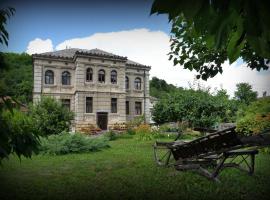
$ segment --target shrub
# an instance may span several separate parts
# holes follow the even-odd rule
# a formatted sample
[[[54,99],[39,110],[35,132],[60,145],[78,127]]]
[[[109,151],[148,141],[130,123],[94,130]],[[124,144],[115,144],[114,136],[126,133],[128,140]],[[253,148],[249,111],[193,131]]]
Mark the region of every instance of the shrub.
[[[42,99],[35,105],[31,107],[30,111],[33,118],[36,126],[40,133],[45,136],[46,135],[58,134],[62,132],[63,131],[68,131],[72,120],[74,115],[72,112],[63,107],[61,103],[54,99],[50,97],[42,97]]]
[[[266,129],[270,128],[270,98],[264,98],[256,101],[252,103],[243,111],[239,112],[237,123],[237,129],[236,127],[237,132],[241,133],[246,135],[257,134]]]
[[[103,135],[106,137],[111,141],[116,139],[117,137],[116,133],[113,131],[111,130],[107,132]]]
[[[31,157],[32,153],[36,153],[38,151],[39,141],[39,137],[38,132],[35,128],[34,124],[31,117],[24,113],[18,110],[12,109],[14,110],[2,110],[0,113],[0,163],[2,158],[7,157],[12,153],[16,153],[19,157],[22,155],[26,157]]]
[[[151,127],[147,124],[143,124],[139,125],[135,130],[136,134],[137,135],[139,140],[152,140],[154,137],[153,133],[152,135]]]
[[[71,134],[64,132],[63,133],[56,135],[51,135],[46,138],[41,138],[41,143],[40,152],[44,154],[49,154],[58,155],[71,153],[75,153],[92,152],[96,151],[109,147],[108,143],[108,139],[104,137],[96,138],[91,138],[80,133]]]
[[[128,128],[126,131],[127,134],[130,135],[135,135],[136,133],[134,129],[132,128]]]
[[[136,117],[132,120],[128,122],[126,126],[127,126],[127,130],[129,128],[135,128],[141,125],[142,123],[143,125],[144,119],[144,115],[140,115],[142,116],[138,116]]]

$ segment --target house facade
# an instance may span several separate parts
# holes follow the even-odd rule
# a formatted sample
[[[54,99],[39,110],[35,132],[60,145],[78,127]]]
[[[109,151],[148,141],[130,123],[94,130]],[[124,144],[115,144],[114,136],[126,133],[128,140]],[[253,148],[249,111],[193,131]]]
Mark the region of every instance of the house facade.
[[[150,117],[150,113],[149,106],[150,102],[149,93],[149,76],[150,66],[143,65],[127,59],[127,57],[120,56],[97,49],[88,50],[76,49],[72,48],[63,50],[33,55],[34,86],[33,91],[33,102],[39,101],[42,95],[47,96],[51,96],[62,102],[62,104],[75,113],[74,123],[72,128],[76,131],[86,127],[94,125],[104,130],[116,123],[125,123],[140,115],[145,115],[145,123],[149,123]]]

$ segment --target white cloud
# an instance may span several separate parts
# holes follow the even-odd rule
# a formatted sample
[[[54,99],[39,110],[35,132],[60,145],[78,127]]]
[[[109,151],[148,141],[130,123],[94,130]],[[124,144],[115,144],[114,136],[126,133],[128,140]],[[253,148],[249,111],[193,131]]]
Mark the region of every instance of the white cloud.
[[[128,57],[128,59],[138,62],[145,65],[150,65],[152,68],[150,72],[151,77],[156,76],[160,78],[164,79],[170,83],[176,84],[179,86],[188,86],[188,81],[193,81],[194,74],[187,70],[185,70],[179,67],[173,67],[172,63],[168,59],[167,55],[169,51],[169,36],[165,33],[161,31],[151,31],[147,29],[135,29],[133,30],[104,33],[97,33],[88,37],[80,38],[76,38],[65,41],[56,46],[56,50],[65,49],[66,47],[88,49],[98,48],[107,51],[111,52],[115,54]]]
[[[43,39],[37,38],[29,42],[27,48],[26,52],[31,55],[31,54],[40,53],[48,52],[53,51],[53,45],[51,39],[41,40]]]
[[[147,29],[136,29],[124,31],[103,33],[98,33],[88,36],[89,37],[75,38],[64,41],[56,46],[56,50],[66,49],[66,47],[88,49],[98,48],[118,55],[125,56],[132,60],[152,67],[151,72],[150,70],[151,77],[156,76],[159,78],[164,79],[169,83],[176,84],[177,86],[188,87],[188,82],[193,82],[196,73],[186,70],[179,66],[174,67],[172,62],[168,60],[168,53],[170,50],[169,36],[165,33],[161,31],[151,31]],[[240,82],[247,82],[251,84],[255,90],[257,90],[261,96],[263,91],[267,91],[267,94],[270,94],[269,79],[270,81],[270,73],[260,72],[253,71],[242,64],[236,64],[230,65],[226,62],[223,66],[223,74],[208,80],[207,82],[201,81],[204,85],[213,88],[222,86],[232,97],[236,88],[235,85]],[[53,49],[51,40],[46,40],[37,39],[31,42],[38,41],[36,46],[29,43],[28,50],[29,46],[33,47],[31,51],[38,52],[33,50],[35,48],[46,51],[50,51]]]

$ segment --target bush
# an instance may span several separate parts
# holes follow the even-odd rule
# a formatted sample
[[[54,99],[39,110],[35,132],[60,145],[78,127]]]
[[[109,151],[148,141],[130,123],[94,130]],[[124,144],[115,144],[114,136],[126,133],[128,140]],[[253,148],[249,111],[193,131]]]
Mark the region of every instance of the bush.
[[[98,151],[104,148],[108,148],[109,147],[108,143],[108,139],[104,137],[96,138],[91,138],[80,133],[71,134],[64,132],[63,133],[56,135],[51,135],[46,138],[42,138],[41,141],[40,153],[44,154],[48,154],[59,155],[71,153],[78,153],[91,152]]]
[[[241,133],[246,135],[257,134],[266,129],[270,128],[270,98],[264,98],[256,101],[252,103],[243,111],[239,112],[237,123],[237,129],[236,127],[237,132]]]
[[[106,137],[111,141],[116,139],[117,137],[116,133],[113,131],[111,130],[107,132],[103,135]]]
[[[0,111],[0,163],[2,158],[7,157],[12,153],[16,153],[19,157],[22,155],[26,157],[31,157],[32,153],[36,153],[38,151],[39,141],[39,137],[38,132],[35,128],[34,123],[31,117],[24,113],[18,110],[12,109],[14,110],[4,110]]]
[[[152,135],[151,127],[147,124],[143,124],[139,125],[135,130],[136,134],[137,135],[139,140],[152,140],[154,137],[153,133]]]
[[[62,131],[68,131],[71,124],[71,120],[73,119],[74,114],[70,111],[63,107],[61,103],[54,99],[50,97],[42,97],[42,99],[35,105],[31,107],[30,111],[36,126],[40,133],[41,134],[45,136],[46,135],[60,134]]]
[[[127,130],[129,128],[135,128],[141,125],[142,123],[143,125],[144,119],[144,115],[140,115],[142,116],[138,116],[136,117],[132,120],[128,122],[126,126],[127,126]]]
[[[132,128],[128,128],[126,131],[127,134],[130,135],[135,135],[136,133],[134,129]]]
[[[186,121],[190,127],[201,127],[210,128],[217,123],[224,120],[223,117],[229,108],[228,109],[229,104],[224,100],[218,96],[213,96],[207,91],[197,90],[199,91],[189,90],[183,90],[180,92],[171,93],[166,96],[158,101],[154,106],[152,114],[153,114],[153,119],[156,123],[160,124],[168,122]]]

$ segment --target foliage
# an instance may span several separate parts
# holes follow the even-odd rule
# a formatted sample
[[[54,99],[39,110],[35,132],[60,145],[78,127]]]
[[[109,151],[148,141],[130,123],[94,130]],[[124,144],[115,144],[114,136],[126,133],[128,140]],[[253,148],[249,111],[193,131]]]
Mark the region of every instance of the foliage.
[[[142,124],[143,124],[144,120],[144,115],[139,115],[141,116],[137,116],[135,117],[130,121],[126,124],[127,129],[132,129],[137,127]]]
[[[114,140],[118,137],[117,136],[116,133],[112,130],[111,130],[107,132],[103,135],[109,139],[109,141]]]
[[[23,97],[17,99],[24,103],[29,100],[29,96],[32,92],[32,88],[31,81],[32,78],[31,73],[31,66],[28,71],[25,66],[21,66],[20,70],[14,70],[12,74],[9,78],[7,70],[9,70],[10,65],[6,58],[10,55],[16,55],[14,54],[5,54],[0,52],[0,119],[0,163],[3,158],[8,158],[11,153],[15,153],[20,159],[22,155],[28,158],[31,157],[32,153],[37,151],[37,148],[39,144],[38,133],[34,127],[32,119],[24,113],[17,111],[12,109],[12,99],[4,99],[9,95],[15,97]],[[8,8],[4,9],[0,9],[0,43],[8,46],[9,35],[6,29],[7,20],[14,14],[15,10],[14,8]],[[20,60],[14,59],[14,69],[21,64]],[[21,58],[28,57],[23,55],[22,55]],[[18,102],[13,99],[13,102]],[[31,65],[31,58],[29,64]],[[30,80],[29,82],[26,80]],[[12,94],[16,93],[16,95]]]
[[[150,125],[146,124],[142,124],[140,125],[135,129],[136,135],[137,136],[139,140],[152,140],[153,138],[153,136]]]
[[[20,54],[12,53],[0,53],[0,57],[1,61],[0,62],[2,69],[0,69],[0,95],[5,96],[10,96],[14,98],[23,104],[27,104],[32,101],[33,78],[32,65],[32,61],[31,56],[25,53]]]
[[[153,77],[150,81],[150,96],[157,97],[155,98],[160,98],[167,95],[167,93],[173,92],[178,90],[181,88],[178,88],[175,86],[171,84],[168,84],[165,80],[157,78],[158,77]]]
[[[160,124],[167,122],[180,122],[187,121],[191,127],[202,127],[209,128],[218,122],[226,120],[225,116],[229,116],[230,113],[227,113],[229,108],[229,104],[224,101],[224,99],[219,96],[215,96],[211,95],[208,91],[203,91],[201,90],[195,91],[191,89],[189,90],[183,90],[180,92],[170,94],[166,97],[162,98],[159,102],[156,103],[153,110],[153,120]]]
[[[77,153],[92,152],[96,151],[109,147],[108,141],[107,139],[103,137],[99,138],[91,138],[80,133],[70,134],[71,133],[62,132],[61,134],[55,135],[51,135],[46,138],[42,138],[41,140],[40,153],[45,154],[59,155],[73,153]]]
[[[9,154],[14,153],[19,157],[23,156],[27,157],[31,157],[32,153],[37,152],[39,144],[39,136],[37,131],[35,128],[33,120],[28,115],[17,110],[10,110],[6,109],[1,111],[0,112],[0,163],[3,158],[8,158]]]
[[[225,1],[215,0],[211,1],[199,0],[184,1],[170,0],[166,1],[160,0],[155,0],[152,6],[151,14],[155,13],[162,14],[168,14],[169,18],[172,22],[172,27],[171,50],[169,60],[173,59],[175,65],[179,64],[184,66],[185,69],[194,70],[200,73],[196,77],[206,80],[210,77],[214,77],[218,73],[222,73],[222,65],[228,58],[231,64],[240,57],[244,60],[251,69],[263,70],[270,69],[267,65],[270,61],[270,15],[268,11],[270,4],[268,1]]]
[[[129,128],[126,130],[126,134],[131,135],[135,135],[136,133],[134,129],[133,128]]]
[[[236,130],[238,132],[246,135],[257,134],[266,129],[270,129],[270,99],[268,96],[267,98],[263,98],[256,101],[250,104],[243,112],[238,115],[237,126]]]
[[[8,43],[9,35],[6,29],[5,25],[7,24],[7,20],[13,15],[14,15],[15,11],[15,9],[10,7],[5,9],[0,9],[0,43],[2,44],[6,44],[4,45],[8,46]]]
[[[241,104],[248,105],[252,102],[256,100],[257,98],[258,93],[257,92],[252,90],[252,86],[250,84],[246,83],[238,83],[237,85],[236,83],[237,90],[235,92],[235,97]]]
[[[35,125],[40,133],[44,136],[49,135],[62,133],[60,132],[64,131],[68,131],[72,120],[74,115],[73,112],[70,111],[63,107],[61,103],[51,97],[47,97],[43,96],[39,102],[31,107],[31,114],[34,120]]]

